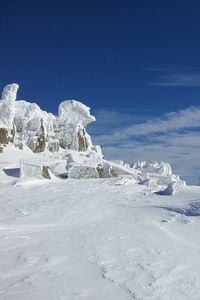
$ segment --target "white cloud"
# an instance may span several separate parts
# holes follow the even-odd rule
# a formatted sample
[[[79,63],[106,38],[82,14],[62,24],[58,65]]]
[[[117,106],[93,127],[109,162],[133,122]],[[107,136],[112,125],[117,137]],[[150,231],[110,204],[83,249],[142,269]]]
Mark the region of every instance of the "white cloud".
[[[103,135],[98,135],[94,140],[94,142],[103,146],[103,152],[105,156],[110,159],[121,159],[130,163],[139,160],[163,160],[171,163],[175,172],[181,175],[190,182],[197,183],[198,177],[200,174],[200,122],[200,107],[190,107],[188,108],[177,112],[173,112],[166,114],[159,118],[155,118],[148,121],[118,129],[109,134]]]
[[[125,127],[119,130],[115,130],[112,134],[105,135],[99,135],[96,140],[99,144],[105,144],[115,142],[115,143],[132,138],[154,134],[159,133],[164,133],[170,131],[175,131],[189,128],[198,127],[200,128],[200,107],[190,107],[186,109],[176,112],[167,113],[160,118],[151,119],[146,122]]]
[[[155,86],[175,86],[179,87],[187,86],[185,87],[192,86],[200,86],[200,74],[198,73],[187,73],[181,72],[172,68],[152,67],[154,68],[147,68],[144,70],[149,71],[158,74],[153,81],[152,81],[146,84],[148,85]]]

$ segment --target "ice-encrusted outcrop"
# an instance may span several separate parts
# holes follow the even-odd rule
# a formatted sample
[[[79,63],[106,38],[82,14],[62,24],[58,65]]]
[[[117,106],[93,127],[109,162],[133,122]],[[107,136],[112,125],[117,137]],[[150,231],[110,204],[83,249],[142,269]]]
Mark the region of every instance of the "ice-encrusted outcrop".
[[[172,176],[173,176],[171,167],[169,163],[167,163],[160,161],[147,162],[145,161],[139,161],[135,163],[134,163],[132,167],[135,171],[136,170],[140,172],[141,179],[141,183],[150,187],[163,186],[167,186],[172,180]]]
[[[18,88],[19,88],[18,84],[13,83],[5,86],[2,93],[2,100],[0,100],[0,126],[1,128],[5,128],[12,129],[13,125],[14,116],[15,108],[15,102],[17,94]]]
[[[157,174],[163,176],[171,176],[172,174],[172,172],[171,167],[169,163],[167,163],[160,161],[147,162],[145,161],[137,161],[137,162],[133,164],[132,168],[138,170],[144,174]]]
[[[57,116],[42,110],[37,104],[21,100],[16,101],[18,86],[17,84],[9,84],[3,89],[2,98],[0,101],[0,152],[3,152],[3,147],[10,143],[21,149],[28,147],[34,153],[43,153],[47,156],[55,157],[56,161],[61,160],[66,160],[65,169],[64,171],[62,162],[62,171],[60,175],[66,177],[69,173],[73,177],[82,176],[86,178],[90,175],[89,168],[95,168],[94,174],[90,177],[99,176],[97,167],[102,164],[102,158],[101,147],[93,145],[90,137],[86,130],[86,126],[91,122],[95,121],[95,117],[90,114],[90,108],[78,101],[74,100],[67,100],[62,102],[59,106]],[[32,172],[41,173],[41,165],[38,166],[27,163],[21,165],[22,173],[27,175]],[[57,177],[59,174],[60,166],[55,163],[54,167],[50,166]],[[82,165],[87,167],[80,170]],[[75,175],[78,171],[81,175]],[[73,168],[74,172],[69,170]]]
[[[81,151],[87,151],[88,147],[92,146],[91,140],[85,129],[90,122],[95,121],[95,117],[90,114],[90,108],[83,104],[79,102],[74,100],[69,100],[71,101],[66,101],[62,102],[59,106],[58,116],[56,124],[56,128],[58,131],[58,137],[60,141],[62,147],[74,150]],[[76,131],[76,135],[74,134]]]
[[[169,164],[162,162],[137,162],[131,167],[122,161],[108,161],[103,158],[100,146],[94,146],[89,135],[86,130],[86,126],[91,122],[95,121],[95,117],[90,114],[90,108],[78,101],[74,100],[67,100],[60,103],[57,116],[42,110],[37,104],[21,100],[16,101],[18,88],[18,84],[14,83],[8,85],[3,89],[2,98],[0,101],[0,153],[2,153],[6,145],[10,143],[23,151],[27,146],[34,153],[42,154],[47,160],[44,162],[39,161],[33,164],[28,161],[21,164],[21,177],[42,177],[51,178],[50,173],[56,176],[75,178],[103,178],[120,177],[127,182],[127,176],[131,182],[136,181],[151,188],[167,186],[173,182],[177,182],[181,183],[180,179],[172,174],[171,168]],[[48,158],[54,161],[48,162]]]
[[[58,116],[55,116],[40,109],[40,107],[36,104],[21,100],[17,101],[16,100],[17,91],[19,87],[17,84],[9,84],[3,89],[2,98],[0,102],[0,128],[4,129],[3,135],[7,130],[6,134],[12,139],[14,144],[22,148],[24,144],[29,147],[34,153],[43,152],[46,150],[53,152],[57,152],[59,148],[78,151],[81,152],[85,152],[92,147],[91,137],[86,133],[86,126],[95,119],[90,113],[90,109],[83,104],[75,100],[63,101],[60,105],[58,111]]]

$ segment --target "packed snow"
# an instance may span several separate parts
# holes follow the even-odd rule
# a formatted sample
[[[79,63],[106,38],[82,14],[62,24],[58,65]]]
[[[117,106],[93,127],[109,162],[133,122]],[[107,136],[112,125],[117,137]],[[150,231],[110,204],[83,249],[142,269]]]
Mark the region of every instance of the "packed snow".
[[[139,299],[146,300],[166,300],[170,299],[183,300],[199,300],[200,272],[200,241],[198,237],[198,228],[200,224],[200,202],[199,197],[200,187],[191,187],[173,196],[163,196],[152,193],[151,189],[127,178],[93,179],[58,179],[50,180],[40,179],[22,181],[16,178],[13,172],[12,184],[2,183],[0,190],[0,241],[1,245],[0,278],[0,298],[6,300],[47,299],[58,300],[62,299],[113,300]]]
[[[166,162],[136,162],[130,165],[121,161],[109,161],[104,158],[100,146],[92,144],[92,140],[86,131],[86,125],[95,120],[87,106],[75,100],[63,101],[58,108],[58,116],[45,112],[36,104],[16,99],[19,85],[11,84],[4,88],[0,105],[0,249],[1,253],[0,268],[0,300],[82,300],[124,300],[128,299],[145,300],[199,300],[200,272],[200,242],[197,232],[200,222],[200,186],[189,186],[172,172],[171,166]]]

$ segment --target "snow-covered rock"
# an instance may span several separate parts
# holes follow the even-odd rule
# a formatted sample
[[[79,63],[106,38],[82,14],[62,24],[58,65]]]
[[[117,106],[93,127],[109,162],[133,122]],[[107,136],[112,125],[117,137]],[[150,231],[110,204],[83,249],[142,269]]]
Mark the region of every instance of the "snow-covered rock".
[[[18,88],[19,88],[18,84],[12,83],[14,84],[10,84],[5,87],[4,88],[2,94],[2,99],[0,102],[0,127],[11,129],[12,129],[13,125],[14,116],[15,106],[15,102],[17,94]]]
[[[151,174],[158,174],[162,176],[171,176],[172,174],[172,172],[171,167],[169,163],[167,163],[160,161],[156,162],[158,161],[149,162],[143,161],[137,161],[137,162],[133,164],[132,168],[138,170],[142,173]]]
[[[57,126],[59,130],[59,139],[63,147],[73,150],[80,151],[87,151],[88,148],[91,148],[92,144],[90,137],[86,132],[85,127],[91,122],[96,120],[90,113],[90,108],[83,104],[77,101],[73,100],[68,100],[70,101],[65,101],[60,104],[59,107],[58,113]]]
[[[136,181],[140,179],[140,173],[138,170],[130,168],[129,165],[125,164],[124,163],[120,161],[120,163],[113,161],[111,161],[103,160],[103,169],[101,178],[102,177],[106,178],[113,177],[117,177],[121,175],[132,175]]]
[[[173,174],[172,171],[170,164],[165,162],[159,161],[148,162],[144,161],[139,161],[135,163],[134,163],[132,167],[135,171],[136,170],[140,172],[141,179],[140,183],[149,187],[154,188],[161,186],[167,186],[173,182],[182,182],[179,176]]]
[[[178,192],[179,192],[183,191],[186,187],[186,183],[184,181],[178,180],[176,181],[170,182],[166,189],[163,189],[165,190],[159,192],[160,195],[174,195]]]
[[[9,84],[5,86],[2,92],[2,99],[7,101],[14,102],[15,102],[17,96],[17,92],[19,88],[19,85],[15,83],[11,83],[13,84]]]
[[[86,126],[91,122],[95,121],[95,117],[90,114],[90,108],[78,101],[74,100],[67,100],[60,103],[57,116],[42,110],[37,104],[22,100],[16,100],[19,85],[14,83],[8,85],[3,89],[2,98],[0,101],[0,155],[4,152],[6,145],[11,144],[17,147],[23,151],[28,147],[33,153],[42,154],[46,157],[45,162],[49,158],[54,159],[54,167],[50,164],[43,165],[52,169],[56,176],[60,175],[67,177],[79,178],[83,175],[83,178],[107,178],[123,176],[130,176],[140,183],[150,187],[161,186],[167,186],[172,182],[180,181],[181,180],[173,175],[170,165],[164,162],[137,162],[131,167],[122,161],[104,161],[100,146],[94,146],[90,136],[86,130]],[[43,172],[39,167],[27,164],[22,165],[22,174],[24,171],[25,176],[31,176],[36,177]]]
[[[51,179],[48,166],[41,165],[37,165],[32,163],[21,161],[20,166],[20,177],[21,179],[34,178],[34,179],[36,178],[40,179],[41,178]]]
[[[53,153],[57,152],[61,149],[68,150],[72,150],[82,152],[90,151],[93,145],[90,137],[86,131],[86,126],[91,122],[96,120],[90,113],[90,108],[78,101],[72,100],[64,101],[59,105],[58,116],[55,116],[40,109],[40,108],[37,104],[28,102],[23,100],[16,101],[17,91],[19,87],[18,84],[9,84],[3,89],[2,98],[0,102],[0,128],[6,128],[8,135],[15,145],[26,145],[34,152],[43,152],[47,150]]]
[[[71,167],[68,173],[68,178],[81,179],[89,179],[93,178],[95,179],[99,178],[98,172],[97,172],[96,168],[88,166],[80,166],[76,165],[76,166]]]

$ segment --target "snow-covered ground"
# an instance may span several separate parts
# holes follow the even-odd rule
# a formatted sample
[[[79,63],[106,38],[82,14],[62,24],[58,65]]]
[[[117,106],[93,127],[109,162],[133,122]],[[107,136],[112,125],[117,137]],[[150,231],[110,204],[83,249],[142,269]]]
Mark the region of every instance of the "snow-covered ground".
[[[23,101],[15,101],[18,85],[12,84],[5,87],[0,102],[0,300],[126,300],[130,299],[145,300],[200,300],[200,241],[198,231],[200,224],[200,187],[188,187],[178,176],[173,174],[170,165],[165,162],[137,162],[132,167],[120,161],[104,161],[100,146],[93,145],[90,137],[85,130],[86,125],[94,120],[88,107],[74,100],[61,102],[57,117],[42,111],[37,105]]]
[[[25,181],[14,183],[18,176],[14,170],[7,176],[13,179],[0,185],[0,299],[5,300],[65,300],[79,299],[96,300],[124,300],[128,299],[153,300],[200,300],[200,242],[198,229],[200,225],[200,187],[189,187],[185,190],[173,196],[168,196],[152,194],[149,188],[138,184],[133,181],[118,178],[77,180],[73,179],[62,179]]]

